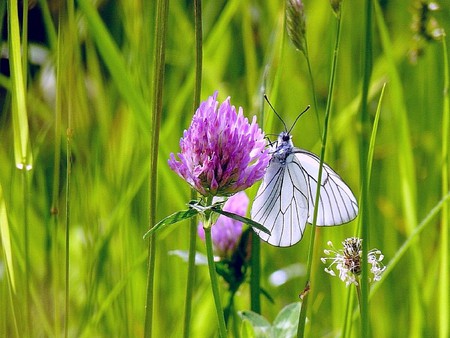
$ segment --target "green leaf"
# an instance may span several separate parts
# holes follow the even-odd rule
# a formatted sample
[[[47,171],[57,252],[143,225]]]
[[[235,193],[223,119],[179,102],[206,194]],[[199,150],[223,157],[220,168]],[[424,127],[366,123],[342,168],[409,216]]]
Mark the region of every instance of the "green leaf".
[[[240,334],[241,338],[253,338],[255,337],[255,333],[253,327],[250,322],[247,321],[243,321],[241,325]]]
[[[274,321],[272,329],[272,337],[292,337],[296,336],[297,329],[299,317],[301,306],[301,302],[297,302],[288,305],[283,308],[277,316]]]
[[[262,316],[252,311],[240,311],[239,315],[243,321],[241,331],[243,337],[267,338],[271,337],[270,332],[271,334],[271,324]]]
[[[218,209],[222,209],[222,208],[226,201],[226,199],[216,202],[211,205],[205,206],[202,204],[204,203],[201,199],[199,200],[192,200],[188,202],[189,207],[196,210],[200,213],[204,214],[206,211],[211,210]]]
[[[243,311],[239,312],[239,316],[241,317],[242,321],[241,333],[242,337],[272,338],[283,337],[295,337],[296,335],[298,322],[301,306],[301,302],[297,302],[285,306],[279,313],[275,319],[272,326],[263,316],[251,311]]]
[[[187,209],[189,210],[184,210],[173,213],[173,214],[166,217],[159,222],[144,234],[143,238],[146,239],[146,237],[155,232],[170,225],[181,221],[192,217],[198,214],[198,211],[194,209]]]
[[[215,206],[212,210],[215,212],[228,217],[247,224],[260,230],[269,235],[270,235],[270,231],[264,227],[260,224],[248,218],[232,213],[228,212],[216,207]]]

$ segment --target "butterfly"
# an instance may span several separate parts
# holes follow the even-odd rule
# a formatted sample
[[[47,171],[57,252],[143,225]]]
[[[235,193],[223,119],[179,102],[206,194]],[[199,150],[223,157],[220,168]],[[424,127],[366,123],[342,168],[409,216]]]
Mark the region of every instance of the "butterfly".
[[[287,129],[286,125],[265,96],[267,101],[275,113],[284,124],[285,130],[279,134],[277,141],[270,144],[271,159],[252,206],[251,213],[251,219],[257,222],[270,231],[270,236],[257,228],[253,228],[260,238],[272,245],[279,247],[286,247],[294,245],[301,240],[307,223],[313,223],[314,202],[315,202],[320,161],[319,157],[312,153],[294,146],[290,132],[298,119],[308,108],[298,116],[290,130]],[[317,226],[329,226],[347,223],[356,217],[358,213],[358,205],[355,197],[351,190],[331,167],[323,163],[317,221]]]

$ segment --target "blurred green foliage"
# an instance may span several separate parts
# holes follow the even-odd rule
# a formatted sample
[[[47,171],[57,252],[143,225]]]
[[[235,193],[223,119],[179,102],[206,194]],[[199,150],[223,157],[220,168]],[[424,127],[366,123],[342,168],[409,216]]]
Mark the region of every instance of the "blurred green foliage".
[[[0,209],[4,202],[7,218],[0,217],[2,236],[0,267],[0,336],[61,336],[67,322],[70,337],[141,337],[144,325],[147,243],[141,238],[148,229],[149,152],[155,5],[153,1],[98,1],[50,1],[29,1],[25,95],[30,141],[34,161],[32,170],[23,172],[16,167],[14,152],[16,136],[12,127],[13,101],[17,94],[9,59],[8,11],[5,2],[0,3],[1,55],[0,96]],[[441,184],[443,163],[442,146],[449,141],[442,138],[445,68],[442,42],[435,38],[436,28],[450,32],[450,5],[442,0],[437,11],[424,10],[424,6],[412,1],[380,1],[381,12],[374,22],[373,71],[370,89],[371,113],[374,117],[382,85],[386,83],[374,155],[370,190],[370,246],[382,249],[387,265],[413,230],[443,196]],[[272,139],[283,127],[264,103],[261,93],[265,92],[288,125],[313,99],[313,89],[317,95],[319,117],[323,120],[335,35],[335,16],[328,1],[304,1],[309,54],[316,88],[311,88],[306,60],[286,38],[284,1],[203,1],[204,66],[201,100],[218,90],[220,102],[230,95],[232,104],[242,106],[247,117],[256,116]],[[441,229],[450,226],[437,216],[382,283],[369,304],[373,337],[436,336],[444,323],[439,321],[438,304],[442,295],[436,285],[440,272]],[[157,220],[184,208],[189,200],[189,187],[166,166],[170,153],[179,151],[178,141],[191,120],[194,77],[193,1],[170,1],[163,111],[160,138],[157,203]],[[344,0],[342,10],[342,32],[326,159],[359,196],[359,141],[360,136],[359,103],[361,91],[363,31],[363,3]],[[171,251],[188,249],[188,226],[185,222],[157,234],[155,336],[176,337],[181,336],[187,264]],[[328,240],[338,243],[355,234],[357,221],[342,226],[319,229],[310,300],[309,332],[312,337],[337,336],[342,330],[349,288],[325,273],[320,258]],[[285,305],[296,302],[305,282],[302,273],[307,256],[307,240],[285,250],[262,243],[261,284],[275,302],[263,297],[262,314],[271,322]],[[198,265],[193,304],[192,337],[212,337],[217,328],[207,269]],[[318,154],[321,140],[314,113],[305,114],[292,132],[295,145]],[[65,318],[65,229],[69,224],[69,318]],[[271,284],[270,277],[273,272],[293,265],[297,271],[282,285]],[[235,310],[249,310],[249,288],[245,284],[236,297]],[[412,190],[405,195],[402,173],[406,173]],[[358,337],[358,320],[353,321],[353,336]],[[203,242],[198,240],[198,251],[205,253]],[[401,163],[406,154],[411,154],[411,162]],[[19,6],[21,25],[24,21],[23,8]],[[419,297],[414,305],[410,298],[416,293]],[[257,192],[255,187],[248,190],[251,197]],[[69,177],[71,194],[66,194]],[[312,229],[307,226],[306,239]]]

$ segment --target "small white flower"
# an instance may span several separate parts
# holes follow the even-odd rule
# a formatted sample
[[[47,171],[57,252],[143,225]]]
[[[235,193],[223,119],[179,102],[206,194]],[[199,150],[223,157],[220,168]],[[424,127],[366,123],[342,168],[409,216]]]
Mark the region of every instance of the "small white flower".
[[[361,272],[362,244],[362,239],[356,237],[352,237],[342,241],[343,249],[336,250],[330,240],[327,244],[332,248],[330,249],[325,249],[324,252],[328,257],[322,257],[321,260],[326,265],[327,261],[331,261],[328,267],[323,270],[333,276],[337,276],[335,270],[339,272],[339,278],[348,285],[353,284],[358,285],[359,276]],[[373,249],[368,252],[367,259],[369,265],[371,266],[370,271],[373,276],[368,281],[377,281],[381,279],[381,274],[386,268],[382,263],[384,256],[379,249]]]

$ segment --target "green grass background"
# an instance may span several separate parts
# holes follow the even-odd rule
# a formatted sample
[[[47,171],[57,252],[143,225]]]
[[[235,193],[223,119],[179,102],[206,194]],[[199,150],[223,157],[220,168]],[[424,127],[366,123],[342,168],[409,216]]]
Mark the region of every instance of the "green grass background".
[[[104,1],[96,7],[88,0],[54,2],[38,1],[32,10],[44,12],[45,41],[32,42],[20,30],[12,34],[11,0],[1,4],[2,49],[10,47],[9,59],[2,52],[2,65],[13,61],[13,43],[23,42],[29,54],[28,62],[18,55],[16,66],[0,75],[0,227],[2,235],[0,265],[0,337],[62,337],[66,323],[70,337],[135,337],[143,335],[145,314],[147,243],[142,237],[149,227],[149,186],[151,122],[155,5],[153,1]],[[444,117],[448,104],[443,85],[447,74],[442,42],[427,42],[415,64],[408,57],[416,45],[411,28],[416,2],[399,0],[379,2],[381,12],[374,11],[373,73],[370,84],[370,117],[373,121],[382,86],[386,84],[375,147],[369,195],[369,247],[383,250],[386,266],[417,227],[450,189],[443,179],[448,173],[448,158],[443,158],[443,147],[449,143]],[[306,61],[288,40],[284,28],[284,1],[219,1],[203,1],[203,56],[202,101],[218,89],[220,102],[230,95],[232,104],[243,107],[247,117],[257,115],[267,134],[277,134],[283,127],[261,98],[263,90],[289,126],[313,99]],[[434,217],[378,286],[370,301],[369,315],[372,337],[445,337],[448,330],[448,243],[449,218],[442,214]],[[184,208],[190,197],[189,187],[166,165],[170,152],[179,152],[179,139],[191,121],[194,80],[194,39],[192,1],[170,1],[157,184],[157,220]],[[343,1],[341,40],[326,159],[359,197],[360,117],[364,15],[364,4],[357,1]],[[187,221],[157,234],[154,327],[154,337],[179,337],[182,333],[187,264],[170,251],[188,249],[188,225]],[[336,245],[356,233],[357,220],[345,225],[321,229],[317,236],[316,261],[313,267],[308,330],[311,337],[338,337],[343,330],[348,293],[355,290],[326,274],[319,259],[329,239]],[[285,305],[297,301],[305,282],[302,267],[306,266],[310,230],[308,225],[304,240],[287,250],[261,244],[261,283],[274,299],[273,304],[263,297],[261,313],[271,321]],[[328,1],[305,1],[309,53],[315,84],[319,117],[323,122],[336,29],[335,18]],[[217,325],[206,266],[198,266],[195,284],[191,337],[210,337],[216,332]],[[295,145],[319,154],[321,141],[314,110],[304,115],[292,131]],[[297,263],[297,276],[278,288],[269,284],[270,273]],[[440,26],[450,32],[450,4],[441,0],[441,9],[433,14]],[[236,309],[249,310],[249,287],[247,283],[237,295]],[[66,291],[65,249],[69,249],[68,295]],[[355,317],[350,336],[359,337],[359,321]],[[39,46],[46,54],[37,64],[33,57]],[[16,169],[21,160],[33,167],[30,171]],[[198,240],[198,251],[205,253],[204,244]],[[252,198],[257,190],[255,186],[247,192]],[[32,157],[25,151],[29,143]]]

